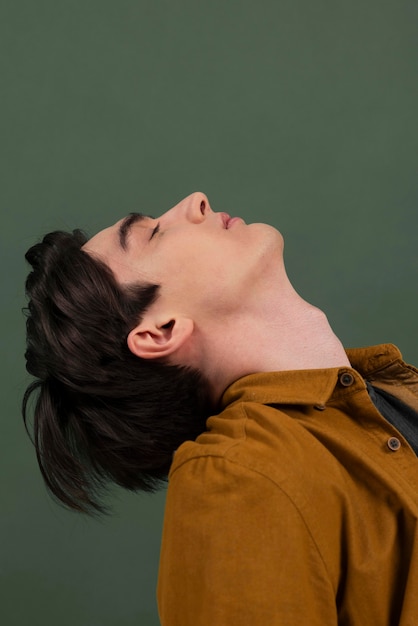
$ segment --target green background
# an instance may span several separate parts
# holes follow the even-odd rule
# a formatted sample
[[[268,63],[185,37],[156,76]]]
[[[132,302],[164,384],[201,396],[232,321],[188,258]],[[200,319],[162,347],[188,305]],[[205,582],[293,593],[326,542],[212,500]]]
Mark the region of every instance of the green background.
[[[50,501],[42,484],[31,445],[22,427],[19,404],[28,379],[24,369],[23,283],[27,270],[23,258],[25,250],[49,229],[81,227],[92,233],[135,209],[158,215],[194,190],[207,192],[213,208],[250,220],[272,222],[285,236],[287,265],[291,279],[305,298],[327,311],[332,326],[346,345],[397,342],[407,360],[418,363],[417,319],[417,154],[417,34],[418,3],[405,0],[330,1],[294,0],[256,1],[120,0],[115,1],[5,0],[0,4],[1,314],[1,477],[0,618],[3,626],[157,626],[155,594],[164,494],[153,497],[114,492],[115,515],[98,523],[65,511]]]

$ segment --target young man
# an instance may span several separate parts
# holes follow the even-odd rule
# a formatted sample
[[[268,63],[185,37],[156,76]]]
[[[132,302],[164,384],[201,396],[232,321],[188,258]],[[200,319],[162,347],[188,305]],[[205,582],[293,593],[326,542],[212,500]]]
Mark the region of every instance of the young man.
[[[130,489],[149,489],[170,472],[161,556],[158,598],[162,626],[298,625],[411,626],[418,622],[418,370],[404,363],[398,350],[390,344],[345,352],[323,313],[303,300],[292,287],[284,269],[282,235],[274,228],[213,212],[205,195],[196,192],[157,219],[134,213],[88,240],[80,234],[52,233],[26,254],[34,269],[28,280],[28,370],[39,378],[26,393],[25,408],[32,391],[38,391],[34,428],[39,462],[48,487],[66,505],[83,510],[100,509],[100,490],[108,478]]]

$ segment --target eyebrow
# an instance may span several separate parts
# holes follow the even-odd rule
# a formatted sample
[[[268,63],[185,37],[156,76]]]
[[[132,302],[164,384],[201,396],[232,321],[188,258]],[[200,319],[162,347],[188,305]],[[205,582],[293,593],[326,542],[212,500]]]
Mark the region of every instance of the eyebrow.
[[[134,224],[143,220],[149,217],[151,217],[140,213],[133,212],[123,219],[119,227],[119,242],[122,249],[125,250],[127,249],[127,240],[131,230]]]

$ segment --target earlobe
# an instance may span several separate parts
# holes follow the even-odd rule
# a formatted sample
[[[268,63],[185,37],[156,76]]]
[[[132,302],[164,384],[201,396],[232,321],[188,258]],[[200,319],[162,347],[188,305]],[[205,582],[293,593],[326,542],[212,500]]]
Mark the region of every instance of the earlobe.
[[[143,320],[138,326],[131,330],[127,338],[127,344],[131,352],[138,357],[146,359],[157,359],[166,357],[174,353],[183,346],[192,334],[194,325],[192,320],[188,318],[171,319],[161,324],[150,323]]]

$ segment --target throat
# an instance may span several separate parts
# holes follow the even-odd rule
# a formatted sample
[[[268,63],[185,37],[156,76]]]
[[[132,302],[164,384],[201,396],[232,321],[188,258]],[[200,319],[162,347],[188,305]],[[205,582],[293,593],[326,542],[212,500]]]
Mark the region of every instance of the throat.
[[[270,336],[264,335],[262,339],[264,351],[262,360],[270,371],[274,367],[277,371],[284,370],[307,369],[319,369],[346,366],[350,365],[346,354],[341,342],[333,331],[325,314],[319,309],[303,301],[298,306],[292,309],[291,314],[283,316],[270,326]]]
[[[277,316],[271,319],[258,320],[236,320],[233,328],[229,328],[221,343],[217,341],[216,352],[211,354],[209,371],[213,396],[219,398],[227,387],[235,381],[246,375],[259,372],[311,369],[322,369],[347,366],[351,367],[342,344],[331,328],[324,313],[312,305],[305,304],[292,310],[292,315]]]

